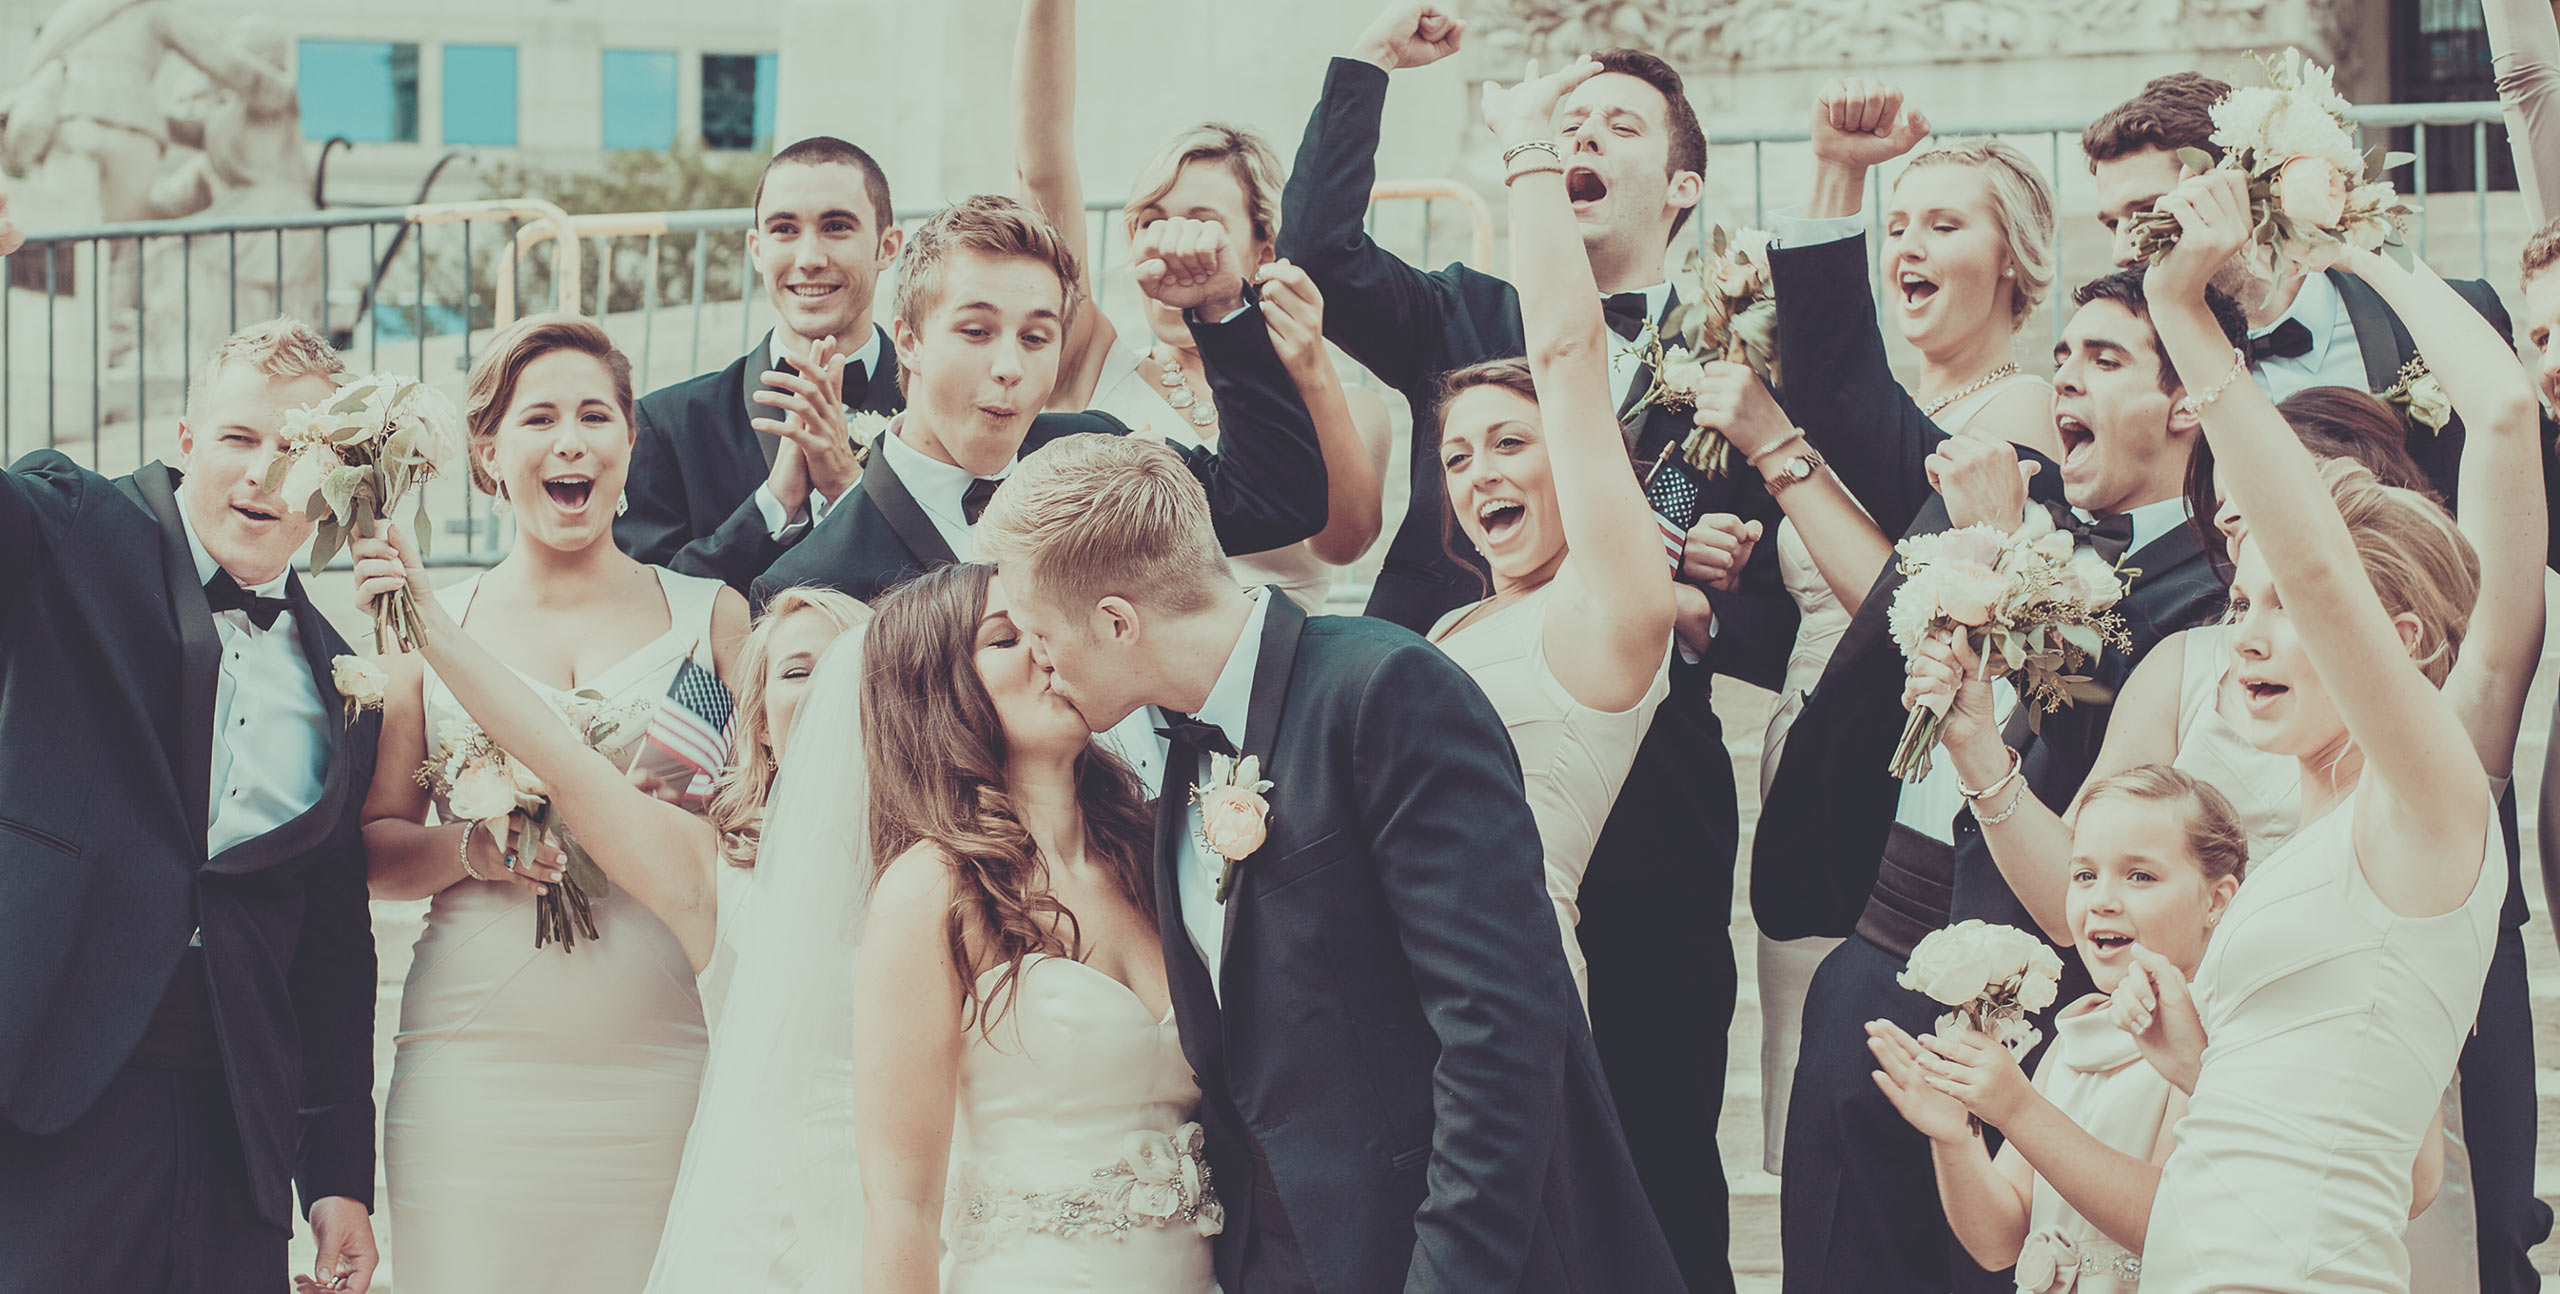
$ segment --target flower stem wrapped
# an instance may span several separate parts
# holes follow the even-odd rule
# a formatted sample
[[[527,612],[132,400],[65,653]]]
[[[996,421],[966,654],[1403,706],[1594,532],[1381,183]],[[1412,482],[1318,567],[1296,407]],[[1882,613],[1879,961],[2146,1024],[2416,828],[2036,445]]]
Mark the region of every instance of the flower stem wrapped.
[[[415,378],[380,373],[355,376],[321,401],[286,412],[282,429],[287,448],[270,469],[263,484],[317,521],[310,568],[316,575],[352,536],[375,537],[415,487],[435,477],[459,446],[458,418],[449,399]],[[414,652],[426,634],[413,598],[404,588],[376,600],[374,613],[378,647]],[[409,534],[423,559],[430,544],[430,528],[421,495]]]

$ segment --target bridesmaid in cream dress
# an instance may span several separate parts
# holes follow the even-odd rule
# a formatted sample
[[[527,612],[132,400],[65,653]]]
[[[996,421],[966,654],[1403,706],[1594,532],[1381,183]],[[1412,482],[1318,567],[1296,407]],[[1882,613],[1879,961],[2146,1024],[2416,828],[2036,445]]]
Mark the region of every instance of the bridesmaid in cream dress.
[[[1237,127],[1207,122],[1179,131],[1142,169],[1124,208],[1124,233],[1135,245],[1146,228],[1169,219],[1215,227],[1243,276],[1257,278],[1275,343],[1313,417],[1329,476],[1328,519],[1324,531],[1286,548],[1229,559],[1244,586],[1277,585],[1310,614],[1321,614],[1340,571],[1362,558],[1379,534],[1392,425],[1383,402],[1366,388],[1345,385],[1323,340],[1323,300],[1303,271],[1274,260],[1282,179],[1279,156],[1261,136]],[[1181,445],[1215,447],[1220,424],[1197,347],[1181,312],[1142,298],[1145,346],[1122,347],[1116,326],[1093,302],[1090,272],[1078,288],[1087,299],[1072,319],[1051,409],[1106,411],[1138,431]],[[1014,87],[1016,147],[1022,196],[1049,217],[1073,247],[1086,245],[1085,207],[1074,147],[1075,0],[1026,0],[1017,41]]]
[[[1991,435],[2052,455],[2057,452],[2048,379],[2021,370],[2014,358],[2017,333],[2042,303],[2052,284],[2053,200],[2048,182],[2020,152],[1998,141],[1952,141],[1924,149],[1897,178],[1888,207],[1883,248],[1890,314],[1901,335],[1922,359],[1912,393],[1924,413],[1950,435]],[[1816,518],[1841,585],[1827,578],[1794,514],[1821,490],[1781,487],[1776,496],[1787,515],[1775,534],[1782,582],[1800,611],[1799,630],[1764,740],[1759,786],[1765,798],[1783,755],[1788,733],[1890,549],[1887,539],[1863,518]],[[1821,936],[1779,940],[1757,937],[1765,1171],[1779,1173],[1787,1108],[1801,1035],[1800,1018],[1811,976],[1840,939]],[[1783,467],[1785,455],[1773,455],[1766,468]]]
[[[1512,185],[1514,266],[1529,357],[1476,364],[1448,374],[1438,417],[1443,481],[1456,526],[1491,569],[1492,596],[1445,616],[1429,637],[1474,677],[1504,721],[1517,750],[1545,855],[1548,886],[1569,963],[1587,1001],[1586,963],[1575,933],[1578,889],[1595,843],[1655,711],[1667,695],[1673,619],[1672,570],[1655,517],[1629,464],[1613,404],[1601,299],[1560,182]]]
[[[463,716],[434,674],[415,656],[397,658],[366,830],[375,897],[433,900],[404,993],[385,1123],[390,1218],[406,1294],[473,1294],[509,1290],[637,1291],[650,1267],[695,1101],[706,1037],[692,966],[676,935],[619,886],[593,903],[596,938],[536,949],[535,896],[559,875],[556,851],[533,859],[468,822],[427,825],[433,805],[411,775],[428,756],[430,732]],[[609,529],[627,466],[632,427],[630,366],[592,322],[554,315],[525,320],[493,342],[469,377],[470,465],[475,484],[511,503],[519,537],[501,564],[445,593],[457,616],[556,711],[584,692],[640,715],[652,711],[687,659],[726,675],[746,621],[743,599],[715,582],[637,564],[614,548]]]

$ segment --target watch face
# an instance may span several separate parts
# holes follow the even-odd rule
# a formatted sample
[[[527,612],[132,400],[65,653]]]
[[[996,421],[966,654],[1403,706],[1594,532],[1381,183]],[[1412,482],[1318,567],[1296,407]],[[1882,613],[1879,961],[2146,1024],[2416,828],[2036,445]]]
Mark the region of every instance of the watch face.
[[[1799,455],[1790,459],[1785,466],[1784,477],[1790,481],[1799,481],[1810,476],[1814,469],[1814,462],[1809,456]]]

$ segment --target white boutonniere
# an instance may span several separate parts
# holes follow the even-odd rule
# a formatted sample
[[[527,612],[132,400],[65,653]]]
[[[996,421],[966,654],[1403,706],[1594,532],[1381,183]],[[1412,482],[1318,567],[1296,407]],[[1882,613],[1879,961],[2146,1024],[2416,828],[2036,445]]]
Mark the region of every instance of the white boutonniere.
[[[849,436],[858,458],[866,462],[878,437],[890,427],[892,421],[888,416],[869,411],[849,411],[847,421]]]
[[[2378,394],[2381,399],[2397,407],[2414,424],[2427,428],[2430,433],[2441,433],[2451,420],[2453,413],[2451,402],[2439,381],[2421,356],[2410,359],[2400,370],[2395,384]]]
[[[345,702],[346,722],[351,725],[361,710],[379,710],[383,708],[388,679],[386,671],[371,659],[353,655],[338,655],[332,661],[332,677],[336,690]]]
[[[1220,904],[1227,902],[1237,877],[1237,864],[1260,848],[1267,838],[1267,819],[1272,809],[1265,795],[1274,784],[1260,778],[1259,757],[1247,756],[1239,760],[1213,753],[1209,782],[1193,786],[1192,799],[1200,808],[1201,822],[1196,835],[1201,845],[1223,860],[1215,896]]]

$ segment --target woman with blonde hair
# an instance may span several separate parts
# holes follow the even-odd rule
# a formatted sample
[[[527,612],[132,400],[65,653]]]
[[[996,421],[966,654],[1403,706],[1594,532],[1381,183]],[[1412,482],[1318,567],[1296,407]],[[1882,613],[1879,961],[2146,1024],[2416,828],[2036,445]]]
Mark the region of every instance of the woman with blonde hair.
[[[1278,585],[1309,613],[1320,613],[1341,568],[1360,560],[1379,534],[1391,428],[1385,405],[1367,389],[1344,386],[1324,341],[1322,297],[1306,274],[1275,256],[1282,177],[1280,159],[1267,140],[1240,127],[1206,122],[1179,131],[1143,168],[1122,214],[1123,230],[1142,259],[1162,240],[1210,239],[1258,289],[1277,344],[1316,426],[1328,476],[1328,521],[1323,531],[1298,545],[1230,560],[1241,583]],[[1099,409],[1178,445],[1215,447],[1220,422],[1197,348],[1181,313],[1147,299],[1141,304],[1149,334],[1142,349],[1123,349],[1115,326],[1097,307],[1077,311],[1071,323],[1051,409]],[[1015,75],[1016,151],[1022,195],[1046,214],[1074,248],[1086,246],[1086,211],[1074,144],[1074,0],[1027,0],[1017,42]],[[1090,304],[1096,285],[1089,279],[1075,286]]]
[[[442,745],[473,722],[521,759],[548,743],[585,751],[567,716],[584,712],[629,714],[638,730],[688,667],[730,680],[748,618],[742,597],[718,583],[638,563],[616,548],[610,531],[629,465],[634,422],[630,364],[596,323],[567,315],[531,316],[499,334],[472,368],[465,412],[471,480],[513,510],[516,542],[500,563],[436,594],[414,566],[403,573],[381,539],[356,543],[362,600],[403,579],[415,590],[430,631],[424,653],[395,656],[364,831],[375,898],[432,900],[405,985],[384,1127],[390,1211],[401,1234],[401,1287],[426,1294],[518,1288],[638,1291],[655,1252],[697,1093],[707,1035],[688,945],[651,904],[621,885],[590,897],[573,944],[549,935],[537,903],[563,876],[563,859],[518,837],[454,815],[415,776]],[[563,802],[573,830],[597,858],[708,856],[665,834],[614,838],[616,817]],[[537,1209],[490,1185],[507,1182],[542,1199]]]

